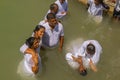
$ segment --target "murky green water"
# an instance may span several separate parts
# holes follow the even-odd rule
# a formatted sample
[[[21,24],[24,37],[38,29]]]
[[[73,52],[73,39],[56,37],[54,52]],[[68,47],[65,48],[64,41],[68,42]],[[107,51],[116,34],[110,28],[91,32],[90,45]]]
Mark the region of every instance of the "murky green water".
[[[69,14],[62,20],[63,26],[64,24],[65,40],[64,49],[62,53],[58,53],[57,49],[53,50],[51,50],[41,51],[43,66],[43,70],[40,76],[37,77],[37,80],[89,80],[120,80],[120,74],[119,70],[120,66],[120,37],[119,38],[120,30],[120,23],[115,23],[111,21],[111,17],[107,16],[105,16],[102,23],[98,25],[99,24],[97,24],[87,17],[87,12],[85,6],[81,4],[76,0],[68,0],[69,2]],[[1,0],[0,3],[0,37],[1,35],[0,42],[1,46],[0,47],[0,54],[1,52],[0,61],[1,64],[0,69],[0,80],[24,80],[24,78],[21,78],[21,76],[17,74],[17,69],[20,62],[23,58],[19,51],[20,46],[24,43],[25,39],[29,37],[30,36],[35,25],[37,25],[39,21],[43,19],[47,11],[50,4],[56,0],[20,0],[22,1],[16,0]],[[103,53],[102,53],[100,61],[97,66],[99,71],[95,73],[90,70],[89,69],[88,74],[86,77],[80,76],[78,72],[71,69],[68,65],[65,59],[66,49],[70,43],[71,43],[80,39],[85,40],[91,39],[95,39],[99,41],[103,48]]]

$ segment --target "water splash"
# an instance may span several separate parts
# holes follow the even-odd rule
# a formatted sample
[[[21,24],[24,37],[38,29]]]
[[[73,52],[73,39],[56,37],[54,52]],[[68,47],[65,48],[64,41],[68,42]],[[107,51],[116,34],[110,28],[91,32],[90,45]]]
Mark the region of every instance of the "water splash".
[[[77,51],[80,47],[84,40],[83,38],[79,38],[75,39],[66,44],[65,49],[66,53],[71,52],[69,53],[73,53],[73,54],[77,52]]]

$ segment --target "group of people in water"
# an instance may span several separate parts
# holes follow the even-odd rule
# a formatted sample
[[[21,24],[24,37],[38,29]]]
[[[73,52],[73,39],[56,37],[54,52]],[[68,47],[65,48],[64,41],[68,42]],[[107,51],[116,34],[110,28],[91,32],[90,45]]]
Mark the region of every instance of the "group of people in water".
[[[42,68],[40,53],[41,48],[48,49],[46,48],[51,48],[53,49],[58,46],[58,50],[61,51],[62,51],[64,40],[64,31],[62,23],[59,21],[60,19],[65,17],[68,13],[68,1],[66,0],[56,0],[55,2],[51,4],[49,9],[46,15],[45,16],[44,20],[40,21],[33,31],[31,36],[27,39],[26,40],[24,44],[20,47],[20,52],[23,53],[24,57],[23,64],[24,71],[31,76],[33,76],[37,74],[41,71],[41,66]],[[101,51],[102,53],[102,48],[98,41],[94,40],[86,40],[88,41],[84,41],[80,48],[74,53],[68,52],[65,57],[69,65],[75,69],[77,69],[80,73],[82,75],[86,75],[87,73],[87,68],[91,68],[95,73],[97,70],[96,64],[98,63],[100,57]],[[109,7],[102,3],[101,5],[101,1],[103,0],[88,0],[88,13],[90,13],[90,15],[97,17],[102,17],[103,8],[104,9],[109,9]]]
[[[87,5],[88,13],[90,14],[90,18],[91,16],[92,18],[95,22],[100,23],[102,21],[103,17],[102,18],[103,14],[104,13],[108,13],[109,11],[113,13],[112,17],[113,19],[113,21],[119,22],[120,20],[120,0],[87,0],[83,1],[85,0],[79,0],[82,2],[86,4]],[[108,2],[112,4],[112,3],[115,5],[111,5],[106,2]],[[87,3],[84,2],[87,1]],[[113,10],[111,9],[114,8]]]

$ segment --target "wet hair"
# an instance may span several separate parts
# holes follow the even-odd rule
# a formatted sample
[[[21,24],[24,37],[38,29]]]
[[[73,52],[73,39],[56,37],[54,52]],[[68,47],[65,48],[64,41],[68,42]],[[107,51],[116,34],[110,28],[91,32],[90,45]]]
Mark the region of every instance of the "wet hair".
[[[30,37],[27,39],[26,40],[25,44],[30,48],[31,48],[33,44],[35,39],[37,38],[34,37]]]
[[[80,75],[85,76],[87,75],[87,70],[83,70],[85,71],[80,72]]]
[[[40,30],[42,28],[46,29],[45,28],[45,27],[41,25],[37,25],[33,31],[35,34],[35,32]]]
[[[54,13],[48,13],[46,18],[48,19],[46,20],[55,19],[56,17]]]
[[[55,3],[52,3],[50,6],[50,10],[54,10],[57,5],[57,7],[59,6]]]
[[[89,43],[87,46],[87,50],[88,54],[93,55],[95,52],[95,46],[93,44]]]

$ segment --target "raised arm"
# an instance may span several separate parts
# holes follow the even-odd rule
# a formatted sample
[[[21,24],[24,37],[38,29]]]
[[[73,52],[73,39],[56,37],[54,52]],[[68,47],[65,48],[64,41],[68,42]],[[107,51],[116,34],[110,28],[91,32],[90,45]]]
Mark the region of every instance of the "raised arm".
[[[80,64],[79,71],[81,72],[85,71],[85,69],[83,65],[82,56],[80,56],[77,58],[73,56],[72,55],[73,60],[79,63]]]
[[[91,59],[90,60],[89,65],[90,63],[90,68],[95,72],[97,72],[98,71],[96,66],[94,64]]]

